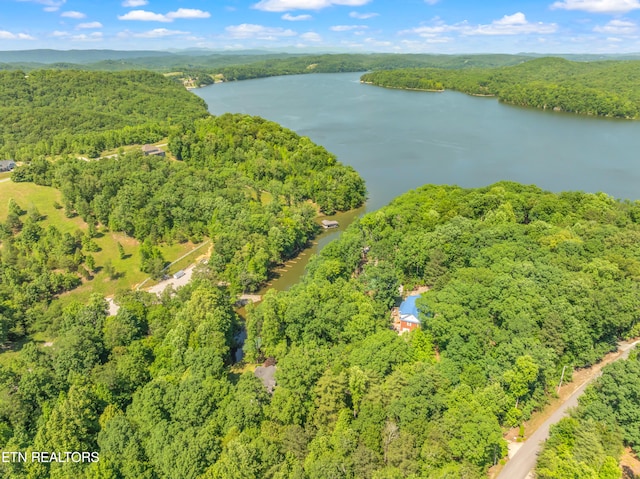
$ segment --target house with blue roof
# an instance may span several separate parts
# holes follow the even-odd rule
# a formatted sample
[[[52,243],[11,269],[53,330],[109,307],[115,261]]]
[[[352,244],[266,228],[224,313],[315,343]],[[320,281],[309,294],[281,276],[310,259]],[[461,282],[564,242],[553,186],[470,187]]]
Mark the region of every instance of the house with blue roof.
[[[399,330],[401,332],[411,331],[421,326],[418,317],[418,310],[416,305],[416,301],[420,296],[408,296],[401,304],[399,308],[399,319],[400,321]]]

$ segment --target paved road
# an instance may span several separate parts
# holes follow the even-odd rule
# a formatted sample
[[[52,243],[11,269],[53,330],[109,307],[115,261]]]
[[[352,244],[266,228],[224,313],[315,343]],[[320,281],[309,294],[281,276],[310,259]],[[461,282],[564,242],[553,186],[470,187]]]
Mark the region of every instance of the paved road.
[[[550,418],[546,421],[524,442],[522,446],[509,461],[497,477],[497,479],[525,479],[532,478],[537,459],[538,454],[544,441],[548,438],[550,426],[561,420],[565,415],[569,408],[577,406],[579,398],[589,384],[601,374],[599,372],[582,385],[552,414]],[[640,344],[640,340],[632,343],[620,343],[619,350],[623,352],[615,361],[628,358],[630,352],[635,345]]]
[[[146,291],[157,294],[159,297],[165,289],[172,285],[174,289],[176,289],[187,284],[191,279],[195,265],[191,265],[183,271],[186,273],[181,278],[176,279],[172,276],[168,279],[163,281],[150,288]],[[112,297],[108,297],[107,300],[109,307],[109,315],[112,316],[117,314],[120,308],[120,306],[115,303]]]
[[[155,293],[160,296],[164,290],[171,285],[175,289],[182,286],[186,285],[191,279],[195,265],[192,265],[185,269],[184,270],[185,274],[179,279],[174,279],[173,276],[166,280],[162,281],[156,285],[148,289],[148,292]]]

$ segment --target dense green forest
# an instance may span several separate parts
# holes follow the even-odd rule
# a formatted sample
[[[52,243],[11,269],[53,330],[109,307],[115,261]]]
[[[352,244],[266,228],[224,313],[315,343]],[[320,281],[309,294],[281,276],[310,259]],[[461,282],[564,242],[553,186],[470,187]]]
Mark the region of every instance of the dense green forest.
[[[39,70],[26,73],[19,71],[0,72],[0,156],[24,160],[29,160],[41,155],[55,155],[69,153],[97,156],[101,151],[123,145],[155,142],[167,136],[177,126],[208,115],[204,101],[188,92],[160,74],[144,71],[117,72],[113,73],[77,71]]]
[[[414,67],[433,67],[451,69],[462,69],[474,67],[492,67],[517,64],[529,58],[525,56],[490,54],[464,55],[391,54],[334,54],[328,55],[305,56],[283,59],[269,59],[255,62],[245,65],[235,65],[217,69],[216,73],[222,74],[225,81],[241,80],[271,76],[295,74],[319,73],[357,72],[371,70],[383,70]]]
[[[10,52],[0,52],[0,60],[13,61],[12,63],[0,63],[0,70],[22,70],[27,72],[40,69],[100,71],[149,70],[169,74],[172,79],[178,82],[188,78],[194,79],[196,87],[211,84],[214,76],[220,81],[233,81],[281,75],[316,73],[361,72],[372,70],[418,67],[453,68],[492,67],[518,64],[532,57],[521,55],[485,54],[465,55],[401,54],[325,54],[321,55],[247,52],[243,54],[218,53],[194,55],[184,54],[157,55],[150,52],[142,52],[136,57],[134,53],[118,56],[117,52],[104,52],[93,60],[80,52],[65,52],[49,53],[48,57],[59,60],[55,62],[36,63],[36,59],[44,61],[36,51],[22,57],[15,55],[2,55]],[[94,60],[103,57],[99,62]],[[15,61],[21,57],[23,61]]]
[[[631,447],[635,454],[640,453],[640,358],[636,350],[629,360],[617,362],[605,368],[601,378],[588,388],[580,399],[578,408],[572,411],[571,416],[563,419],[551,429],[550,437],[539,457],[535,476],[540,479],[565,479],[569,478],[590,479],[618,479],[623,477],[618,463],[624,446]],[[635,477],[626,474],[624,477]]]
[[[181,161],[145,156],[138,150],[125,155],[89,162],[73,158],[51,162],[43,159],[35,160],[13,171],[13,181],[29,181],[59,189],[63,195],[63,206],[69,215],[78,214],[87,224],[123,232],[151,246],[146,255],[152,263],[143,268],[154,277],[160,275],[164,264],[151,247],[161,241],[201,241],[206,236],[213,238],[215,254],[210,264],[221,280],[229,283],[232,290],[253,290],[266,280],[270,267],[297,254],[318,231],[314,219],[319,211],[327,213],[355,208],[365,202],[364,182],[353,169],[342,165],[323,148],[274,123],[255,117],[227,114],[196,121],[190,126],[185,126],[169,139],[169,147]],[[270,201],[262,201],[263,194],[269,195]]]
[[[640,202],[621,202],[604,194],[554,193],[506,181],[480,189],[428,185],[403,195],[384,208],[361,218],[310,262],[303,280],[286,292],[269,291],[258,306],[248,308],[245,324],[233,307],[238,292],[254,291],[268,279],[270,267],[296,255],[317,232],[316,215],[359,207],[367,195],[361,177],[321,147],[269,121],[245,115],[209,116],[200,100],[171,99],[184,89],[157,74],[140,72],[114,74],[54,70],[6,76],[23,90],[3,89],[7,110],[36,122],[52,120],[36,107],[51,95],[49,85],[59,85],[59,109],[74,104],[74,88],[61,80],[79,81],[78,117],[59,116],[51,134],[32,147],[14,123],[0,120],[12,141],[2,147],[31,160],[13,172],[12,180],[56,187],[62,194],[60,209],[87,222],[88,230],[64,234],[54,226],[43,226],[42,214],[11,201],[7,219],[0,227],[0,346],[6,350],[0,357],[0,449],[4,451],[100,451],[99,462],[0,462],[0,477],[27,479],[214,479],[243,478],[290,479],[479,479],[507,453],[503,433],[527,419],[551,397],[563,369],[590,365],[615,348],[618,339],[639,334]],[[541,459],[538,471],[550,479],[571,471],[602,479],[619,477],[617,462],[622,444],[637,447],[636,381],[639,363],[636,358],[611,368],[584,397],[579,412],[559,425]],[[142,270],[159,277],[165,264],[158,243],[213,240],[212,254],[187,286],[158,296],[124,290],[116,296],[119,312],[109,317],[105,299],[96,294],[86,303],[53,300],[92,276],[96,235],[118,230],[142,242]],[[40,155],[88,153],[165,136],[173,159],[143,156],[138,149],[92,162],[63,156],[51,162]],[[400,336],[391,329],[390,309],[413,287],[429,288],[418,301],[422,328]],[[113,75],[132,90],[111,111],[83,117],[82,111],[100,111],[100,96]],[[252,363],[276,363],[276,389],[270,393],[254,374]],[[593,456],[587,465],[574,444],[587,444]],[[349,68],[351,59],[334,56],[330,68]],[[255,70],[260,76],[283,69],[284,63]],[[234,361],[238,348],[244,348],[245,362]],[[150,90],[135,94],[148,77]],[[527,63],[532,75],[546,69]],[[547,73],[553,79],[559,68],[550,64]],[[31,76],[41,87],[29,90]]]
[[[363,477],[478,478],[505,453],[501,430],[516,425],[543,405],[557,384],[563,365],[586,366],[614,348],[617,338],[637,333],[640,251],[635,245],[639,234],[640,205],[619,202],[603,194],[566,193],[552,194],[531,186],[503,183],[476,190],[430,185],[404,195],[384,209],[367,215],[350,227],[339,240],[327,246],[311,265],[303,282],[284,293],[269,293],[249,316],[246,349],[250,359],[277,358],[277,386],[260,432],[247,430],[223,451],[220,461],[233,461],[239,444],[252,444],[255,449],[273,441],[303,477]],[[431,286],[418,302],[422,315],[422,330],[399,337],[389,329],[389,308],[397,299],[398,284]],[[291,445],[289,436],[294,430],[306,432],[303,444]],[[267,477],[270,465],[259,472]]]
[[[584,367],[614,348],[618,338],[636,333],[640,271],[640,204],[620,202],[604,194],[550,193],[534,187],[505,182],[481,189],[466,189],[450,186],[426,186],[403,195],[384,208],[361,218],[311,262],[304,280],[286,292],[268,292],[262,303],[248,312],[246,350],[248,362],[270,357],[276,362],[276,390],[270,395],[250,368],[231,367],[240,324],[225,288],[216,286],[216,273],[205,267],[188,286],[158,299],[141,291],[118,295],[119,313],[108,318],[104,301],[96,296],[87,305],[73,304],[52,316],[50,332],[58,338],[50,348],[28,343],[18,355],[0,361],[0,446],[5,450],[100,451],[100,462],[80,464],[0,463],[5,478],[254,478],[479,478],[507,452],[502,431],[524,420],[553,393],[563,365]],[[400,336],[390,329],[390,309],[398,300],[398,285],[431,287],[418,301],[423,328]],[[594,413],[606,415],[606,408],[596,407]]]
[[[640,61],[574,62],[559,58],[543,58],[528,61],[517,65],[494,68],[477,68],[460,70],[430,69],[404,69],[393,71],[377,71],[363,75],[361,81],[380,86],[398,88],[410,88],[430,90],[451,89],[475,95],[497,96],[501,101],[516,105],[582,114],[621,118],[638,118],[640,114],[640,94],[637,87],[640,80]]]

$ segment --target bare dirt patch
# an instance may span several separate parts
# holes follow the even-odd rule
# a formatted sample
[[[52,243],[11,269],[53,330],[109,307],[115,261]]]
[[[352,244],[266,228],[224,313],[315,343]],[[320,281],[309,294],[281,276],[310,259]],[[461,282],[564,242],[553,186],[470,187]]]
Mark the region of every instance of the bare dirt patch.
[[[633,452],[629,447],[624,452],[621,461],[621,465],[623,472],[623,479],[636,479],[640,478],[640,460]]]

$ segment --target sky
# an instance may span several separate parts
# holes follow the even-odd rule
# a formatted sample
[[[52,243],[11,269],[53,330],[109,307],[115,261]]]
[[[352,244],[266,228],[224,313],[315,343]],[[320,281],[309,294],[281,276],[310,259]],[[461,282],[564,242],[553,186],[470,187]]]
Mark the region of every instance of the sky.
[[[617,53],[640,52],[640,0],[280,0],[0,0],[0,50],[19,50],[40,48],[154,50],[204,48],[219,50],[262,49],[292,51],[434,53],[511,53],[526,52],[549,53]]]

